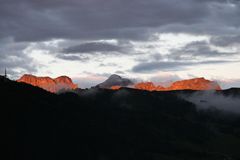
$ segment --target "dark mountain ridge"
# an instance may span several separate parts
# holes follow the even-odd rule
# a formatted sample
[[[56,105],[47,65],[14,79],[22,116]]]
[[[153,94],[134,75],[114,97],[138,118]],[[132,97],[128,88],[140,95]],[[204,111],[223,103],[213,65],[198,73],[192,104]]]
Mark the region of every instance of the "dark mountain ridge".
[[[144,91],[125,88],[116,91],[97,88],[86,90],[78,90],[77,94],[72,92],[56,95],[30,85],[16,82],[0,78],[1,99],[6,102],[1,107],[1,113],[3,113],[4,125],[3,132],[7,132],[7,145],[8,150],[7,154],[9,159],[15,159],[36,160],[45,159],[49,160],[58,159],[90,159],[94,160],[107,159],[122,160],[131,159],[135,159],[139,160],[144,159],[189,160],[240,159],[240,117],[237,115],[227,114],[219,110],[212,109],[198,110],[194,104],[179,97],[179,93],[184,94],[190,94],[195,91],[176,91],[154,92]],[[219,93],[225,92],[229,94],[239,93],[239,89],[232,89],[229,91],[216,91]]]

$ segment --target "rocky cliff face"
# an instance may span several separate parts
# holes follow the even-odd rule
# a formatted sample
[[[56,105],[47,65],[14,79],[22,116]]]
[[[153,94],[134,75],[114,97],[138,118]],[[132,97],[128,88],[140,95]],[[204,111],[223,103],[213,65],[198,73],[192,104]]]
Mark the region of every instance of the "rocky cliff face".
[[[72,82],[72,81],[69,77],[65,76],[63,76],[53,79],[49,77],[38,77],[31,75],[24,75],[19,79],[18,78],[17,82],[22,82],[36,86],[46,90],[53,93],[56,93],[62,90],[69,90],[76,89],[78,86]]]
[[[120,86],[113,86],[109,89],[116,90],[123,88]]]
[[[221,90],[221,88],[218,83],[213,81],[207,80],[203,78],[194,78],[196,79],[191,79],[187,80],[177,81],[171,84],[171,86],[164,88],[166,87],[161,86],[157,86],[155,85],[151,82],[143,82],[135,84],[134,88],[137,89],[152,91],[163,91],[180,90]]]
[[[155,85],[154,83],[150,82],[144,82],[138,83],[133,86],[133,88],[141,90],[156,91],[162,91],[183,90],[221,90],[221,88],[218,83],[213,81],[207,80],[203,78],[196,78],[192,79],[179,81],[177,81],[173,83],[168,87],[164,87],[160,85]],[[78,86],[72,82],[72,81],[69,77],[65,76],[63,76],[53,79],[49,77],[38,77],[31,75],[23,75],[19,80],[18,78],[17,82],[22,82],[30,84],[44,89],[50,92],[55,93],[56,93],[62,90],[69,90],[76,89]],[[127,87],[134,84],[133,83],[130,79],[123,78],[117,75],[112,75],[104,82],[96,86],[100,88],[105,88],[115,90],[121,89],[119,88],[123,87]]]
[[[175,82],[167,89],[172,90],[221,90],[221,88],[218,83],[213,81],[207,80],[203,78],[194,78],[196,79],[184,80]]]
[[[143,82],[135,84],[134,88],[137,89],[143,90],[154,91],[160,91],[165,89],[165,88],[161,86],[157,86],[155,85],[151,82]]]

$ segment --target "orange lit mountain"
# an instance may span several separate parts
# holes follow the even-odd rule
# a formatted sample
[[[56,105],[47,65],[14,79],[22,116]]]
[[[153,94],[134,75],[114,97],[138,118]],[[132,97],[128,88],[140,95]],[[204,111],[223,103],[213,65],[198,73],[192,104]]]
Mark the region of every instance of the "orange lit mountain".
[[[69,77],[65,76],[61,76],[57,78],[54,79],[49,77],[39,77],[32,75],[26,75],[28,74],[24,75],[19,79],[18,78],[17,82],[22,82],[33,85],[41,88],[53,93],[56,93],[62,90],[69,90],[76,89],[78,86],[72,82],[72,81]]]
[[[163,91],[180,90],[221,90],[221,88],[219,84],[217,82],[204,79],[205,78],[195,78],[193,79],[177,81],[171,84],[172,85],[168,87],[158,86],[155,85],[151,82],[143,82],[135,84],[134,87],[136,89],[152,91]]]
[[[221,88],[220,86],[217,82],[204,79],[205,78],[194,78],[196,79],[184,80],[175,82],[167,89],[172,90],[221,90]]]
[[[165,90],[165,88],[161,86],[157,86],[153,84],[155,83],[149,82],[140,82],[142,83],[138,83],[133,86],[135,87],[133,88],[142,90],[155,91],[160,91]]]
[[[184,80],[177,81],[173,83],[168,87],[165,87],[160,85],[156,85],[152,82],[145,82],[135,83],[135,84],[129,79],[120,77],[119,75],[111,75],[107,80],[97,86],[97,87],[102,88],[117,90],[121,88],[122,87],[126,87],[133,86],[134,89],[144,90],[151,91],[162,91],[181,90],[221,90],[221,88],[219,84],[217,82],[208,80],[202,77],[200,78],[196,78],[192,79]]]

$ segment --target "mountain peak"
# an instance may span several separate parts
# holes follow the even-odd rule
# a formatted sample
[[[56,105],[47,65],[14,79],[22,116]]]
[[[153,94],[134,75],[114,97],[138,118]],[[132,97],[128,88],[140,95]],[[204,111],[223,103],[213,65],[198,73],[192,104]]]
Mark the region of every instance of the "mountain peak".
[[[122,77],[116,74],[112,74],[109,78],[110,79],[122,79]]]
[[[56,81],[54,82],[61,83],[66,83],[70,84],[73,83],[71,78],[70,78],[66,76],[62,76],[58,77],[54,79]]]
[[[97,86],[97,87],[110,89],[113,88],[117,88],[115,87],[116,85],[118,89],[119,88],[128,86],[133,84],[133,83],[130,79],[124,78],[123,78],[120,76],[116,74],[112,74],[109,78],[102,83],[98,85]]]
[[[53,93],[56,93],[62,90],[67,90],[76,89],[78,86],[72,82],[71,78],[70,78],[66,76],[61,76],[57,78],[54,79],[49,77],[39,77],[29,74],[24,74],[21,78],[16,81],[18,82],[22,82],[36,86],[46,90]]]
[[[221,88],[217,82],[208,80],[203,77],[199,78],[195,78],[186,80],[177,81],[172,84],[169,88],[171,90],[183,90],[181,89],[187,90],[185,89],[194,90],[221,90]]]
[[[199,77],[201,78],[196,78],[185,80],[175,81],[177,82],[172,83],[169,87],[157,86],[155,85],[151,82],[143,82],[135,84],[134,88],[137,89],[152,91],[163,91],[180,90],[221,90],[221,88],[219,84],[217,82],[208,80],[203,77]]]

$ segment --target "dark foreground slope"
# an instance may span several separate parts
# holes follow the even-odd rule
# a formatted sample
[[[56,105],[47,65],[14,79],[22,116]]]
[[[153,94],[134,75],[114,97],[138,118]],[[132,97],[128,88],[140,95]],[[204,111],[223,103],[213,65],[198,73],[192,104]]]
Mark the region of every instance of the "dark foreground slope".
[[[55,95],[31,86],[10,81],[0,81],[0,93],[1,101],[7,103],[1,105],[1,111],[4,125],[2,131],[7,133],[6,144],[3,146],[8,149],[7,155],[9,159],[40,160],[68,159],[119,160],[139,160],[143,159],[152,160],[195,160],[202,159],[207,160],[236,159],[240,159],[240,118],[236,115],[229,115],[213,109],[198,111],[194,105],[180,98],[176,92],[149,92],[124,89],[117,91],[103,90],[95,89],[78,91],[79,96],[73,93],[68,93],[59,95]]]

